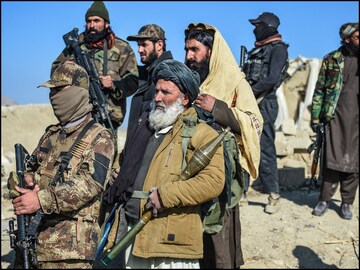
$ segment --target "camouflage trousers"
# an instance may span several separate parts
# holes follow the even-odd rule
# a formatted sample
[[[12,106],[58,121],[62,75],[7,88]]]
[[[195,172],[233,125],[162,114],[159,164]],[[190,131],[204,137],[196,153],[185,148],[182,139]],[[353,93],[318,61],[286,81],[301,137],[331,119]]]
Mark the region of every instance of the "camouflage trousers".
[[[41,269],[92,269],[93,261],[85,260],[62,260],[64,261],[42,262],[38,262],[38,268]]]

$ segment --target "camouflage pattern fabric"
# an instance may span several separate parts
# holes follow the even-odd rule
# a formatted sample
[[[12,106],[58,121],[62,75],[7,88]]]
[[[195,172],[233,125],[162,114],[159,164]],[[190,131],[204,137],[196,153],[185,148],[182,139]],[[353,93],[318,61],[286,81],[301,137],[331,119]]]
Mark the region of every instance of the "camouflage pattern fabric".
[[[71,62],[60,66],[56,68],[56,69],[52,74],[50,80],[38,86],[39,87],[43,87],[52,88],[70,85],[80,87],[89,90],[89,79],[86,70],[81,66]]]
[[[344,57],[341,52],[344,47],[340,47],[339,49],[332,52],[326,55],[323,60],[319,73],[318,79],[315,88],[311,108],[311,122],[316,124],[317,123],[325,121],[327,122],[331,120],[334,116],[337,103],[340,93],[342,87],[343,81],[342,73],[344,68]]]
[[[39,268],[42,269],[92,269],[92,265],[91,263],[87,261],[77,260],[67,260],[67,261],[47,262],[40,262],[39,264]]]
[[[78,143],[74,151],[70,164],[64,174],[64,178],[52,185],[56,173],[62,157],[67,153],[83,128],[92,119],[90,113],[81,124],[68,128],[61,128],[60,124],[48,127],[33,154],[36,158],[35,164],[30,164],[36,168],[35,174],[35,183],[39,185],[40,189],[38,196],[41,208],[45,215],[39,227],[38,244],[37,248],[39,265],[45,262],[50,262],[66,260],[94,260],[98,242],[101,236],[98,222],[100,199],[105,184],[105,180],[109,178],[112,161],[114,154],[114,139],[112,133],[97,123],[92,126]],[[78,162],[71,161],[78,158]]]

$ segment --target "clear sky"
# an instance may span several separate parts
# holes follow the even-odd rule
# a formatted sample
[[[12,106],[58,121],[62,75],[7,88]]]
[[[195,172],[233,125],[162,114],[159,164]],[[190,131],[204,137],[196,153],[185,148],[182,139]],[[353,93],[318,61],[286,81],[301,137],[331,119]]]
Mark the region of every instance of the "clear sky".
[[[358,1],[295,1],[271,1],[267,2],[253,1],[138,1],[104,1],[110,15],[111,27],[117,36],[126,40],[126,37],[137,33],[141,26],[151,23],[156,23],[164,29],[167,40],[167,49],[171,51],[175,59],[180,61],[184,61],[184,30],[190,22],[203,22],[215,26],[224,36],[238,63],[240,56],[240,46],[245,45],[248,49],[252,48],[254,43],[253,26],[249,23],[248,19],[256,18],[260,13],[265,11],[275,13],[280,19],[281,24],[278,29],[285,42],[289,43],[289,58],[293,59],[300,55],[306,58],[321,58],[326,54],[340,46],[339,27],[346,22],[359,22],[359,6]],[[57,57],[64,47],[62,36],[76,27],[82,32],[85,27],[85,14],[93,1],[1,1],[1,86],[2,96],[9,97],[19,104],[44,104],[49,103],[47,88],[36,88],[40,84],[49,79],[51,62]],[[137,46],[136,42],[130,42],[138,60]]]

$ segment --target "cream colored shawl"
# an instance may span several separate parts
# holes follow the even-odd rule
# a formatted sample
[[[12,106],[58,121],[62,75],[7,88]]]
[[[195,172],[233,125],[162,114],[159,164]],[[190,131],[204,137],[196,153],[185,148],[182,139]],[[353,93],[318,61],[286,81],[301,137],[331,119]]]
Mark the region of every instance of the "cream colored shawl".
[[[215,31],[214,40],[209,67],[209,74],[200,87],[202,91],[214,97],[227,103],[230,108],[235,94],[236,94],[236,102],[235,107],[231,108],[239,124],[241,134],[237,136],[240,152],[240,162],[243,167],[250,175],[252,179],[256,179],[258,175],[258,171],[260,160],[260,136],[263,124],[263,119],[259,110],[258,105],[249,84],[245,78],[245,74],[241,72],[231,51],[221,34],[215,27],[202,23],[207,29],[211,29]],[[195,26],[200,24],[194,24]]]

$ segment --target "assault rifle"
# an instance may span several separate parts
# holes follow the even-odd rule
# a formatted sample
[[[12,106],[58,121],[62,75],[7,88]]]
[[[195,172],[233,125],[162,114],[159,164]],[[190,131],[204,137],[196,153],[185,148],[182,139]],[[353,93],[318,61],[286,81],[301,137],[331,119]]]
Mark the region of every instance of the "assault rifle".
[[[78,29],[74,28],[73,30],[63,36],[64,41],[68,50],[70,48],[74,51],[76,62],[83,67],[84,67],[88,74],[89,75],[90,85],[89,89],[91,102],[93,105],[93,116],[95,121],[107,128],[112,132],[115,137],[116,135],[107,107],[107,103],[105,99],[99,79],[99,75],[96,67],[87,52],[83,51],[80,47],[80,43],[78,39]]]
[[[25,214],[17,215],[17,230],[14,230],[14,220],[9,220],[9,229],[10,245],[12,249],[14,249],[17,254],[16,258],[22,258],[23,266],[24,269],[36,268],[37,264],[36,245],[36,241],[37,229],[44,214],[41,210],[38,210],[36,214],[32,219],[30,215]],[[26,166],[32,158],[28,153],[26,149],[20,144],[15,144],[16,170],[17,175],[19,179],[18,187],[25,188],[27,186],[25,182],[24,174],[26,170]]]
[[[242,71],[243,71],[243,69],[245,61],[245,57],[247,53],[247,50],[245,46],[241,45],[240,52],[240,61],[239,66]]]
[[[319,188],[318,179],[316,176],[316,173],[318,165],[319,159],[320,157],[320,166],[319,179],[321,176],[322,161],[324,142],[324,124],[320,123],[316,133],[316,140],[308,147],[307,151],[310,155],[314,150],[313,160],[311,168],[311,177],[309,187],[309,191],[314,188]]]

